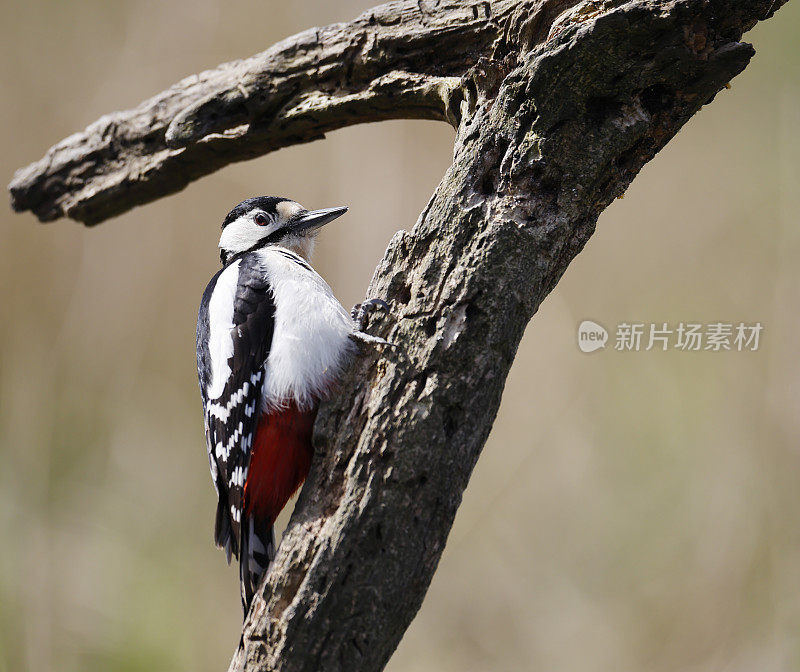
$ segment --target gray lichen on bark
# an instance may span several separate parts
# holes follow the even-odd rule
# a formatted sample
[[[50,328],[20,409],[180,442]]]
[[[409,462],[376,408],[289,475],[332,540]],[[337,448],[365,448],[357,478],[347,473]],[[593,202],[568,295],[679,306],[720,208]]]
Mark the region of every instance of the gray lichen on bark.
[[[133,110],[109,116],[52,148],[43,160],[18,173],[11,187],[13,204],[46,220],[65,215],[90,224],[171,192],[226,164],[317,137],[343,125],[392,118],[437,118],[456,126],[454,160],[413,229],[395,234],[366,293],[390,301],[391,314],[374,316],[369,328],[401,348],[366,352],[349,370],[336,398],[323,407],[315,430],[316,451],[312,471],[279,548],[275,563],[244,624],[243,645],[232,661],[231,670],[382,670],[420,605],[438,563],[463,492],[498,409],[504,382],[526,324],[593,232],[598,216],[685,122],[745,68],[754,52],[741,35],[784,3],[779,0],[570,0],[442,2],[395,2],[370,10],[353,22],[307,31],[257,56],[189,78]]]

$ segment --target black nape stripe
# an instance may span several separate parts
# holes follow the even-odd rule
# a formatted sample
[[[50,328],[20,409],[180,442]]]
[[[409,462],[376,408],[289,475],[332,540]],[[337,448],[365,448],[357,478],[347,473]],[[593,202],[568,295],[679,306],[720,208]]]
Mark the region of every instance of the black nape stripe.
[[[279,249],[275,251],[277,251],[284,256],[289,259],[293,261],[302,267],[310,271],[313,271],[312,267],[303,259],[298,255],[288,250],[283,249]]]
[[[275,247],[275,251],[307,270],[313,272],[313,267],[301,257],[292,251],[282,248]],[[247,250],[235,254],[223,261],[225,268],[236,261],[244,258],[251,253],[257,250],[266,248],[268,246],[262,241]]]

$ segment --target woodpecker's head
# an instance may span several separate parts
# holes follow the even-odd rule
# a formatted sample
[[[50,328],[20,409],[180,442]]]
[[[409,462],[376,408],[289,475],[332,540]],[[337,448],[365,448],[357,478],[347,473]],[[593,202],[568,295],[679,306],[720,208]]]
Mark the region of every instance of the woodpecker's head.
[[[228,213],[222,225],[222,232],[219,243],[221,261],[224,265],[236,254],[271,245],[285,247],[308,259],[313,249],[314,239],[320,227],[345,213],[348,207],[340,207],[308,211],[299,204],[286,198],[262,196],[248,199],[240,203]]]

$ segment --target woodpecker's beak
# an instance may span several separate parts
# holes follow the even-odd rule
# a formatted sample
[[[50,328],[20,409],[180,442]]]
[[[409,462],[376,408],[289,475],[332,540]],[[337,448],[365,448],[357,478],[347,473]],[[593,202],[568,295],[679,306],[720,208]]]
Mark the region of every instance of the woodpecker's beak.
[[[292,219],[291,224],[292,233],[303,234],[316,230],[331,221],[339,217],[349,210],[347,207],[335,207],[304,212]]]

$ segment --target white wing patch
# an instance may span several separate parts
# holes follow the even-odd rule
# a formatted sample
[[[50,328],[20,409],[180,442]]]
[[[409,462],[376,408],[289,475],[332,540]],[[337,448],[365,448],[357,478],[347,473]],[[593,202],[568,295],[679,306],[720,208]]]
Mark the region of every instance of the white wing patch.
[[[209,302],[209,341],[208,345],[211,363],[211,383],[208,390],[208,396],[210,400],[217,399],[223,392],[226,383],[231,373],[228,360],[233,354],[233,340],[230,334],[233,328],[234,302],[237,288],[240,260],[233,263],[220,274]],[[222,409],[217,404],[215,410]]]

